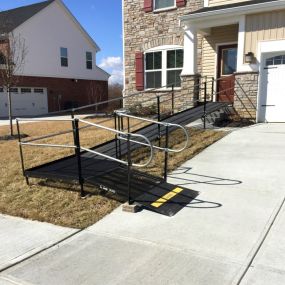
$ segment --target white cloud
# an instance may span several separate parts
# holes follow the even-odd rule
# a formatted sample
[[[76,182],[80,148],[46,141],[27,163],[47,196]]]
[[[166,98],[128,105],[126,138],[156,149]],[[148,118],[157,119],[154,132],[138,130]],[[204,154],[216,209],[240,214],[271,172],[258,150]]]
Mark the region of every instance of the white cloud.
[[[104,69],[111,74],[109,81],[111,84],[118,83],[123,84],[123,62],[121,57],[106,57],[108,58],[103,58],[100,64],[99,65],[100,68]]]

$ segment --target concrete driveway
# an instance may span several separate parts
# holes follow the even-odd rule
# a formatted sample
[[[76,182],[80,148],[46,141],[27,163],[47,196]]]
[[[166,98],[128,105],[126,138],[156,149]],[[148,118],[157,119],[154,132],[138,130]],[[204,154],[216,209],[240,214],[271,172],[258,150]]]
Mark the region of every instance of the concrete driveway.
[[[120,208],[93,226],[52,248],[21,263],[1,273],[0,278],[0,285],[23,284],[105,284],[164,284],[190,285],[195,284],[219,285],[228,284],[256,284],[285,285],[285,211],[284,207],[285,187],[284,171],[285,167],[285,124],[265,124],[249,127],[232,133],[183,165],[169,177],[169,181],[199,191],[200,196],[176,215],[170,218],[144,210],[136,214],[122,212]]]

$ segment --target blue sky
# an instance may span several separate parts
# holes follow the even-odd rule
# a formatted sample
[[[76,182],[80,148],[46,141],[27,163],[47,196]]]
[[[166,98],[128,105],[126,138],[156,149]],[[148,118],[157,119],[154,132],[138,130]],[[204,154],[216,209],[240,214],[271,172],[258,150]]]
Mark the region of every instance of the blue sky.
[[[96,42],[100,46],[101,50],[97,55],[97,64],[112,74],[111,82],[122,81],[122,13],[121,0],[77,0],[62,0],[65,4],[86,30]],[[5,10],[27,5],[43,1],[39,0],[0,0],[0,10]]]

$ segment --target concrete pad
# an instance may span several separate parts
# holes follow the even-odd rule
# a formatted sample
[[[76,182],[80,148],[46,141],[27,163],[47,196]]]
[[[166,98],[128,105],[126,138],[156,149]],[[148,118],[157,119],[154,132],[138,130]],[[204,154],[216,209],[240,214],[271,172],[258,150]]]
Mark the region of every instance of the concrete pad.
[[[56,226],[46,223],[31,221],[4,215],[0,215],[0,264],[0,271],[23,260],[28,257],[33,255],[76,232],[78,230]]]
[[[150,243],[133,241],[128,239],[123,239],[101,236],[85,232],[72,239],[47,253],[40,255],[25,263],[7,271],[4,276],[8,280],[20,280],[27,284],[47,285],[54,284],[68,285],[87,284],[85,285],[94,284],[103,285],[114,284],[147,284],[151,285],[166,284],[188,285],[191,284],[208,285],[210,278],[212,284],[226,284],[233,274],[238,269],[239,265],[232,263],[225,263],[209,258],[202,258],[192,253],[154,245]]]

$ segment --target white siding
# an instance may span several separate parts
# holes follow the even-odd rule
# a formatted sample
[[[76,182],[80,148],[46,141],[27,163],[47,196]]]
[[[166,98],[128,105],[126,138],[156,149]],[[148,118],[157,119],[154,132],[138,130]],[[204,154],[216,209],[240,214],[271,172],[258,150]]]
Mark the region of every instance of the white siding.
[[[53,3],[28,20],[14,31],[15,35],[19,34],[25,39],[28,53],[26,57],[23,75],[30,76],[56,77],[63,78],[70,78],[96,80],[108,80],[108,75],[95,65],[96,49],[82,32],[78,28],[72,19],[57,2]],[[68,48],[68,53],[69,67],[61,67],[60,58],[60,47],[64,47]],[[93,70],[86,69],[86,51],[93,52]]]
[[[251,51],[256,55],[258,51],[257,50],[258,43],[261,41],[285,39],[285,9],[280,11],[276,11],[251,15],[247,16],[246,19],[245,44],[245,53]]]

